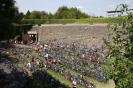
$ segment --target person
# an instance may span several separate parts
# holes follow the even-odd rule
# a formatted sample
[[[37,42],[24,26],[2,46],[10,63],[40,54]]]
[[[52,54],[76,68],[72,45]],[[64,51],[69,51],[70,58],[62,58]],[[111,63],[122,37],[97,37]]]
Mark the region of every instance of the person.
[[[33,55],[32,60],[32,62],[35,62],[35,57]]]
[[[49,54],[46,52],[45,53],[44,57],[47,59],[48,59]]]
[[[40,63],[40,61],[38,57],[36,60],[36,64],[39,65]]]
[[[56,64],[57,63],[55,58],[54,60],[53,58],[52,63],[52,64]]]
[[[27,64],[28,69],[31,70],[31,63],[29,61]]]
[[[76,88],[77,83],[76,80],[73,80],[72,84],[73,86],[73,88]]]

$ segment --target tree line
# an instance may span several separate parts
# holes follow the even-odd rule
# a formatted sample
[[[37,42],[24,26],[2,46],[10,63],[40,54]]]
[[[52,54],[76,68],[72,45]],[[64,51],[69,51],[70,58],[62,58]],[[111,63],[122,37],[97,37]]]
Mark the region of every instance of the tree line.
[[[81,11],[75,7],[69,8],[65,6],[61,6],[63,7],[59,7],[57,11],[53,14],[52,13],[48,13],[45,11],[30,11],[32,12],[28,11],[27,12],[24,17],[24,19],[76,19],[87,18],[91,17],[89,15]]]

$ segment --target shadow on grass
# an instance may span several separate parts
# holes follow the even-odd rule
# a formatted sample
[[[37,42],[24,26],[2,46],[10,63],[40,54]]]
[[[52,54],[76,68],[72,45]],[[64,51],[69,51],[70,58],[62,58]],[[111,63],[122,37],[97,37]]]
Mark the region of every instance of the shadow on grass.
[[[38,70],[34,72],[32,76],[29,80],[26,87],[24,88],[69,88],[69,87],[65,85],[60,83],[57,79],[54,78],[45,71]]]

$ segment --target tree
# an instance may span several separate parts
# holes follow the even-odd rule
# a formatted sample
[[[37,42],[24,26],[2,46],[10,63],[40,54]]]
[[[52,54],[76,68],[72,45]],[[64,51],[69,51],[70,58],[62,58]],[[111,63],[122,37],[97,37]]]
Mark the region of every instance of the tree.
[[[24,17],[24,19],[48,19],[48,15],[47,12],[43,11],[34,11],[30,12],[29,9]]]
[[[63,6],[59,8],[55,14],[55,18],[59,19],[63,19],[67,18],[68,13],[67,15],[69,9],[65,6]]]
[[[19,21],[18,20],[16,17],[18,17],[19,14],[17,13],[19,13],[17,7],[15,7],[15,1],[13,0],[0,0],[0,40],[5,40],[6,39],[13,38],[15,33],[14,27],[13,24],[14,24]]]
[[[60,19],[75,19],[86,18],[90,17],[88,15],[80,11],[79,9],[75,8],[69,8],[65,6],[64,6],[62,7],[61,7],[57,10],[55,14],[55,18]]]
[[[31,12],[30,14],[30,12],[29,9],[24,17],[26,19],[30,19]]]
[[[48,14],[48,19],[53,19],[54,17],[55,16],[51,13]]]
[[[44,11],[42,11],[40,12],[41,16],[41,19],[48,19],[48,13]]]
[[[24,18],[25,19],[75,19],[86,18],[90,17],[85,13],[81,12],[79,9],[75,8],[71,7],[73,8],[69,8],[65,6],[61,6],[63,7],[59,7],[55,14],[44,12],[46,11],[31,11],[33,12],[27,11],[27,12]]]
[[[111,29],[113,29],[112,35],[110,39],[111,40],[107,40],[106,43],[107,44],[109,49],[109,53],[108,60],[109,60],[107,66],[104,68],[106,69],[105,71],[107,75],[107,78],[109,78],[113,79],[116,85],[116,88],[132,88],[133,86],[133,15],[127,7],[128,6],[124,4],[120,4],[117,9],[121,10],[121,13],[127,14],[126,16],[122,16],[122,18],[123,18],[121,22],[111,25]]]
[[[41,19],[42,14],[41,13],[40,11],[32,11],[30,17],[30,18],[35,19]]]

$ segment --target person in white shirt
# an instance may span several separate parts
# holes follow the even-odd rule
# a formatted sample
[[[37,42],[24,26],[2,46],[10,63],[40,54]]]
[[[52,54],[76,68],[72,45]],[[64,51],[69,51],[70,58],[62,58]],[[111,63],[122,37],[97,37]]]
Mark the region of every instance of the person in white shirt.
[[[72,84],[73,86],[73,88],[76,88],[77,83],[76,80],[73,80]]]
[[[31,63],[29,61],[27,64],[28,69],[31,70]]]
[[[47,53],[43,56],[48,59],[49,54]]]

